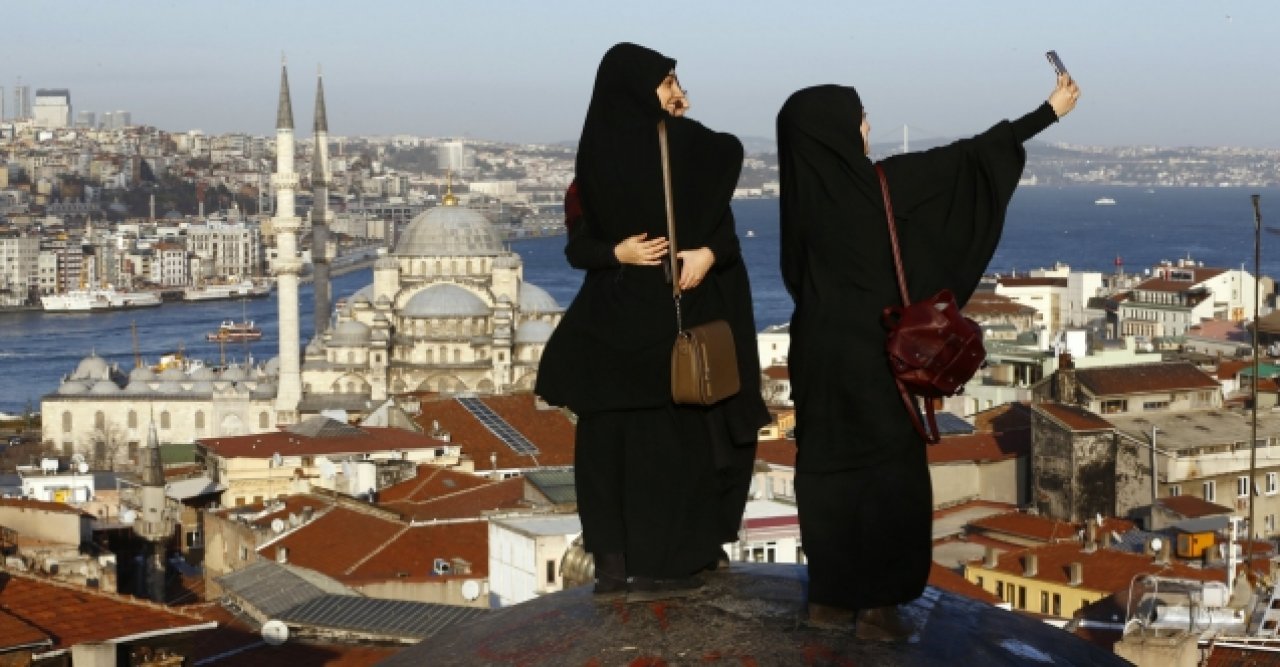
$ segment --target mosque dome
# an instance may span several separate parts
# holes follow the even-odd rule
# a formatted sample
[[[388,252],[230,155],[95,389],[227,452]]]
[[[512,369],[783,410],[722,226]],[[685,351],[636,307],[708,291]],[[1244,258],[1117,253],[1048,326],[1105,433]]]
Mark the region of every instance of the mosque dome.
[[[405,305],[401,312],[404,317],[417,318],[450,317],[483,317],[491,315],[489,306],[480,298],[466,289],[450,284],[437,284],[422,290],[413,296]]]
[[[193,384],[188,391],[190,394],[207,395],[211,395],[214,389],[214,385],[212,381],[208,380],[201,380]]]
[[[121,393],[121,388],[114,381],[103,379],[105,380],[99,380],[93,384],[88,393],[92,395],[113,395]]]
[[[145,394],[153,392],[148,380],[137,379],[139,380],[132,380],[125,388],[124,393],[131,394]]]
[[[137,366],[129,372],[129,384],[150,382],[155,379],[155,374],[153,370],[146,366]]]
[[[535,285],[525,282],[520,285],[519,294],[519,307],[522,312],[560,312],[564,310],[547,291]]]
[[[219,379],[226,381],[239,382],[247,379],[248,375],[244,368],[237,364],[232,364],[223,371]]]
[[[78,365],[72,376],[73,379],[84,380],[95,380],[106,379],[110,377],[110,368],[106,361],[95,353],[83,359]]]
[[[279,357],[272,357],[263,367],[268,377],[276,377],[279,375],[280,363]]]
[[[89,389],[84,382],[72,380],[62,383],[57,390],[58,395],[79,395],[84,393]]]
[[[169,367],[160,372],[156,379],[168,382],[179,382],[187,379],[185,373],[180,369],[176,367]]]
[[[180,382],[167,380],[158,383],[154,389],[155,393],[168,395],[179,394],[184,391]]]
[[[215,371],[207,366],[202,366],[190,374],[189,379],[196,381],[210,381],[215,379],[216,375]]]
[[[537,344],[546,343],[549,339],[554,328],[553,324],[537,320],[523,322],[517,327],[515,337],[515,343],[520,344]]]
[[[346,320],[333,329],[329,342],[331,346],[358,347],[367,345],[370,339],[370,327],[356,320]]]
[[[505,253],[501,239],[491,223],[480,212],[454,205],[444,205],[429,209],[415,217],[406,228],[394,251],[396,256],[454,256],[499,255]]]

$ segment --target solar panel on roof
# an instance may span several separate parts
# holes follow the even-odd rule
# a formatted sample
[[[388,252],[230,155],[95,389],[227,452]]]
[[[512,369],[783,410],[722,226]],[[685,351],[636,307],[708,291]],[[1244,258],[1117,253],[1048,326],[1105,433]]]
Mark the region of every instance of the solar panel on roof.
[[[501,417],[495,413],[479,399],[474,397],[458,397],[457,401],[465,408],[492,433],[518,454],[532,456],[540,453],[536,446]]]

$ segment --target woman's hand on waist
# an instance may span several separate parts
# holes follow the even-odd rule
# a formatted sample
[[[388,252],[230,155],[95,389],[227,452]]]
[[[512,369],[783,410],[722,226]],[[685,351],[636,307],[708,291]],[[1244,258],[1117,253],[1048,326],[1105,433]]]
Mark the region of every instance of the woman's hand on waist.
[[[660,264],[668,249],[668,240],[664,237],[647,239],[647,232],[626,238],[615,246],[614,254],[620,263],[645,266],[655,266]]]
[[[681,267],[679,281],[679,285],[682,290],[691,290],[700,284],[714,263],[715,259],[714,253],[707,247],[680,251],[676,255],[681,261]]]

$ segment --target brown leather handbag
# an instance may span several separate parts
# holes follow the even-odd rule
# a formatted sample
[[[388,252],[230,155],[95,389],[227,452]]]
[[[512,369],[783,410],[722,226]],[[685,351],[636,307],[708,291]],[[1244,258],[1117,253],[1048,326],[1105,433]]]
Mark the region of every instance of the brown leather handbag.
[[[886,351],[901,396],[917,431],[928,443],[937,443],[940,439],[932,399],[958,394],[983,364],[986,356],[981,329],[977,323],[961,314],[952,291],[944,289],[927,299],[911,303],[907,289],[887,182],[881,165],[876,164],[875,168],[880,181],[898,282],[903,305],[886,307],[881,316],[888,331]],[[920,418],[914,395],[925,398],[925,410],[929,428],[926,432]]]
[[[673,290],[673,299],[676,312],[677,334],[671,356],[671,390],[673,401],[678,404],[695,405],[712,405],[739,393],[740,383],[735,346],[732,331],[726,320],[719,319],[686,329],[682,325],[681,295],[677,257],[677,250],[668,145],[665,121],[660,121],[658,127],[663,176],[669,247],[669,268]]]

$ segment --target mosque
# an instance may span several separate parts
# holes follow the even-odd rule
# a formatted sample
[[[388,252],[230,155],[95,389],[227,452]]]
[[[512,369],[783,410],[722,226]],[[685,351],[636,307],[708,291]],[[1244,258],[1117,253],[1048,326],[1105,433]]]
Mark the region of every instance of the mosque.
[[[298,283],[302,265],[296,246],[302,220],[295,215],[294,127],[286,68],[282,66],[277,119],[276,205],[271,224],[278,250],[275,270],[279,308],[279,356],[262,365],[155,370],[141,365],[125,373],[94,354],[80,362],[54,392],[42,398],[43,438],[67,455],[79,452],[99,462],[132,460],[153,422],[163,443],[272,431],[313,414],[342,412],[351,420],[373,413],[394,394],[421,391],[492,394],[532,389],[543,347],[565,311],[545,290],[524,281],[522,258],[507,248],[484,215],[460,205],[450,189],[442,204],[415,217],[392,249],[382,254],[374,265],[372,282],[334,309],[330,302],[327,126],[322,81],[317,89],[311,181],[317,204],[311,212],[315,290],[315,335],[303,351],[299,330]]]

